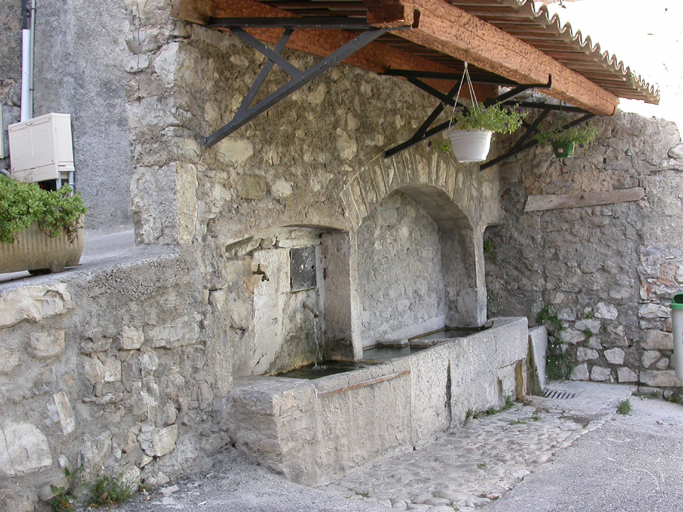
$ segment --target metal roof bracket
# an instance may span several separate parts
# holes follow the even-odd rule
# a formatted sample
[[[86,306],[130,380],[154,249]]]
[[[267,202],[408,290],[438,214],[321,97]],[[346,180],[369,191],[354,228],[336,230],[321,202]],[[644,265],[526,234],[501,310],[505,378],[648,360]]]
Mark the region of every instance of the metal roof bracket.
[[[203,146],[211,147],[294,92],[387,32],[388,28],[363,27],[364,31],[328,56],[323,58],[304,72],[289,63],[281,54],[295,28],[338,28],[342,20],[335,20],[331,23],[324,20],[305,21],[300,18],[268,18],[262,19],[234,18],[232,19],[212,19],[207,26],[218,28],[228,28],[244,42],[264,55],[267,60],[235,115],[231,121],[203,140]],[[277,65],[292,77],[290,81],[273,92],[253,106],[251,104],[263,84],[273,65]],[[265,26],[269,28],[285,28],[285,32],[274,49],[272,50],[242,29],[247,26],[251,28]],[[360,26],[353,20],[354,30]]]
[[[542,108],[543,110],[531,125],[525,124],[527,130],[522,136],[508,152],[481,165],[480,172],[515,155],[539,144],[538,141],[534,140],[524,143],[528,138],[537,132],[537,128],[541,121],[548,115],[551,110],[560,110],[560,105],[532,104],[537,108]],[[561,133],[574,126],[582,123],[596,116],[575,107],[570,107],[574,111],[578,110],[586,114],[562,126],[557,132]],[[567,110],[567,107],[563,107],[562,110]]]
[[[447,129],[449,125],[448,120],[430,129],[430,127],[443,110],[446,105],[453,106],[455,102],[454,97],[458,89],[459,75],[452,74],[431,73],[427,75],[420,75],[427,78],[433,78],[455,80],[456,84],[448,93],[444,94],[423,82],[412,73],[400,73],[395,71],[390,75],[397,76],[403,76],[411,83],[440,100],[439,104],[410,139],[383,152],[384,157],[387,158],[431,137]],[[533,85],[515,85],[510,91],[484,102],[486,107],[498,104],[503,104],[531,88],[547,88],[551,84]],[[485,82],[478,81],[472,77],[474,83],[494,83],[489,79]],[[504,85],[508,86],[512,85],[499,83],[496,85]],[[462,108],[468,108],[463,105],[458,103]]]

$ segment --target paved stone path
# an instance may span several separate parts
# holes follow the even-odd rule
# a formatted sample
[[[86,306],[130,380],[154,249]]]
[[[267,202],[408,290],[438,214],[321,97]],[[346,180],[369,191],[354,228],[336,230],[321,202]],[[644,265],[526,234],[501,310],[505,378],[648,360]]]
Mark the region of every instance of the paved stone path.
[[[521,487],[535,476],[528,473],[541,472],[556,460],[554,455],[570,445],[580,436],[599,427],[615,416],[617,405],[631,395],[630,387],[584,382],[554,384],[554,389],[576,394],[572,399],[556,399],[531,397],[526,404],[517,404],[507,411],[470,420],[463,426],[441,435],[432,444],[354,470],[335,483],[315,489],[292,484],[262,468],[250,464],[232,449],[216,456],[221,459],[211,473],[188,478],[161,488],[150,494],[143,494],[117,508],[117,512],[233,512],[380,512],[392,509],[423,510],[433,512],[471,511],[488,505],[493,508],[507,500],[503,495],[528,475]],[[622,493],[639,495],[640,487],[633,485]],[[533,508],[526,499],[519,510],[530,512]],[[574,498],[575,484],[568,492]],[[565,507],[559,510],[585,510]],[[677,496],[666,504],[679,501]],[[535,493],[532,501],[539,501]],[[603,506],[596,511],[606,511]]]
[[[555,399],[532,397],[527,404],[516,404],[509,410],[467,421],[464,426],[443,434],[430,445],[408,453],[401,454],[353,471],[336,483],[321,487],[324,491],[340,495],[348,499],[374,501],[397,510],[422,510],[434,512],[470,511],[488,504],[500,497],[518,483],[538,465],[547,462],[557,450],[567,447],[580,436],[599,426],[614,413],[619,402],[628,398],[632,390],[622,386],[597,385],[588,383],[569,383],[555,386],[557,390],[577,395],[573,398]]]

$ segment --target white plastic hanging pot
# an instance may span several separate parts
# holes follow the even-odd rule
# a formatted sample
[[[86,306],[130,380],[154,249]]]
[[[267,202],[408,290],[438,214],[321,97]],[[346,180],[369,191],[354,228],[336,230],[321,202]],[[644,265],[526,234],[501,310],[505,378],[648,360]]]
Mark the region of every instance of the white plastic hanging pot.
[[[453,152],[457,159],[460,163],[475,162],[481,162],[486,160],[490,147],[492,132],[481,130],[476,131],[460,130],[449,130],[447,133],[450,140]]]

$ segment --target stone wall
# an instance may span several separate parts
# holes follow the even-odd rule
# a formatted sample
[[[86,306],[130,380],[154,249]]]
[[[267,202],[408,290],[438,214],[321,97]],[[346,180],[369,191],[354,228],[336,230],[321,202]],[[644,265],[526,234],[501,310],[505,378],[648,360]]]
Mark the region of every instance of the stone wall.
[[[21,83],[21,50],[22,46],[21,39],[22,26],[21,1],[5,1],[0,12],[0,109],[2,109],[2,127],[0,127],[0,137],[4,143],[5,155],[9,151],[7,132],[7,127],[11,124],[19,121],[20,117]],[[9,169],[9,158],[0,159],[0,169]]]
[[[173,251],[164,257],[91,272],[75,272],[66,277],[34,280],[34,284],[4,285],[0,297],[0,509],[5,510],[33,510],[39,495],[44,501],[54,494],[49,486],[66,487],[65,472],[83,468],[80,478],[89,482],[101,474],[122,475],[125,481],[161,484],[188,471],[205,469],[211,465],[211,455],[228,441],[216,418],[222,399],[232,387],[228,344],[213,326],[220,325],[192,256]]]
[[[378,208],[365,219],[357,232],[358,256],[358,296],[361,306],[362,346],[374,345],[378,340],[399,340],[445,327],[444,279],[441,264],[441,247],[438,227],[432,218],[414,201],[401,194],[393,194],[383,201]]]
[[[639,384],[644,387],[672,388],[683,384],[675,379],[671,358],[672,342],[668,303],[683,284],[683,240],[681,199],[683,195],[683,153],[679,134],[674,123],[621,114],[598,121],[602,131],[597,143],[564,162],[553,158],[548,147],[539,147],[501,166],[501,195],[504,212],[500,224],[489,228],[485,234],[491,250],[486,257],[490,315],[525,315],[534,323],[538,312],[545,306],[562,324],[561,340],[571,363],[573,379]],[[643,186],[646,196],[637,202],[523,213],[525,202],[531,194],[576,194],[624,189]]]
[[[129,191],[132,168],[130,161],[130,139],[126,108],[126,70],[135,59],[127,47],[134,47],[134,36],[131,31],[128,11],[143,8],[136,3],[128,7],[124,1],[96,2],[86,0],[58,1],[41,1],[36,17],[35,82],[34,116],[55,112],[71,114],[76,186],[80,192],[89,211],[85,221],[87,229],[108,230],[129,229],[131,224],[130,197]]]

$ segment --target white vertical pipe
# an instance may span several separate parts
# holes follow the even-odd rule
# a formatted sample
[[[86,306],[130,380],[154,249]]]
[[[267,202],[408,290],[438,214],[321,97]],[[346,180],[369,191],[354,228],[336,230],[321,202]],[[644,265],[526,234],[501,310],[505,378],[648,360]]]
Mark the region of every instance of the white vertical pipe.
[[[36,8],[36,0],[32,0],[30,34],[30,50],[29,73],[29,119],[33,118],[34,90],[34,67],[35,45],[35,30]]]
[[[31,31],[28,29],[22,29],[22,75],[21,92],[20,119],[22,122],[31,118],[30,95],[31,41]]]

